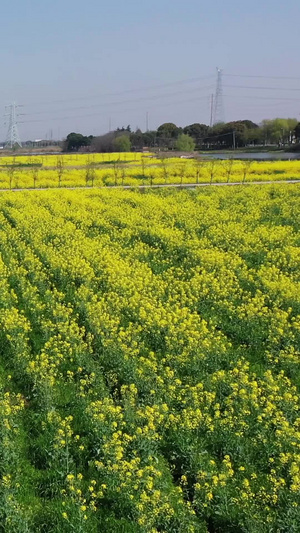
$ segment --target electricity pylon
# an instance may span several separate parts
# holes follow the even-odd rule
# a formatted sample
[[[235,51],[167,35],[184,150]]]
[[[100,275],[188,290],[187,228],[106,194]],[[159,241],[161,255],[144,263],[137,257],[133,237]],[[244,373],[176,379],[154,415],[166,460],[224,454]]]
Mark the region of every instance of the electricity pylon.
[[[18,130],[17,123],[17,115],[16,110],[18,106],[14,103],[4,107],[10,111],[5,115],[9,117],[8,120],[8,131],[5,145],[11,147],[9,148],[13,148],[15,145],[22,147],[21,143]]]
[[[223,122],[224,122],[224,112],[223,97],[222,76],[222,69],[217,68],[217,78],[216,89],[215,100],[214,111],[213,124],[217,124]]]

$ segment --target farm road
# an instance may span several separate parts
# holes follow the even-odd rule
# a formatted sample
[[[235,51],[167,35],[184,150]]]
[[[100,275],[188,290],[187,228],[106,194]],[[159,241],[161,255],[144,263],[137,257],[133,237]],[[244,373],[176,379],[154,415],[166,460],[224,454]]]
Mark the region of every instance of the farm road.
[[[145,185],[119,185],[97,186],[92,187],[92,186],[49,187],[25,188],[0,189],[0,192],[18,192],[27,191],[60,190],[70,190],[103,189],[146,189],[169,188],[194,188],[198,187],[231,186],[237,186],[241,185],[245,186],[254,185],[299,184],[300,183],[300,179],[293,179],[289,180],[277,180],[242,182],[217,182],[211,183],[207,182],[203,183],[176,183]]]

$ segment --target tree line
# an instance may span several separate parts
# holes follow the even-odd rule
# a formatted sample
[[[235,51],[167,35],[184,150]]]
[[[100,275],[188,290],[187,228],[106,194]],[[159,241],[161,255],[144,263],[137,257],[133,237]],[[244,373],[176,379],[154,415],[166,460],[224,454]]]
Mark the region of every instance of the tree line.
[[[191,152],[195,150],[225,149],[261,146],[275,146],[280,147],[291,146],[298,147],[300,143],[300,123],[295,119],[284,119],[278,118],[271,120],[263,120],[259,125],[249,120],[243,120],[217,124],[211,127],[200,123],[195,123],[181,128],[172,123],[165,123],[159,126],[156,130],[143,132],[139,129],[133,132],[129,126],[120,128],[100,136],[85,136],[79,133],[70,133],[65,140],[63,150],[68,151],[117,152],[140,151],[144,149],[157,150],[176,150],[186,152]]]

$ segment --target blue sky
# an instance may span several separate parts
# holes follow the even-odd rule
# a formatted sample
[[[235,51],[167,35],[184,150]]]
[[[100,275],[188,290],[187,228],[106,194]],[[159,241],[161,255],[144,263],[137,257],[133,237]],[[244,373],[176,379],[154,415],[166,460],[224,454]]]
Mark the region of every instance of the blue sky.
[[[181,1],[175,0],[130,1],[112,0],[107,3],[100,0],[73,1],[67,0],[44,2],[33,0],[16,0],[10,5],[7,1],[1,11],[1,56],[2,77],[0,89],[0,104],[2,108],[12,101],[22,104],[19,129],[22,139],[63,136],[72,131],[95,134],[102,133],[108,130],[110,120],[113,127],[131,124],[133,129],[146,127],[146,112],[149,111],[149,126],[153,129],[166,120],[181,125],[197,122],[210,123],[210,96],[215,90],[216,66],[224,69],[223,83],[225,115],[226,120],[249,118],[255,121],[278,116],[290,116],[300,119],[300,77],[299,46],[300,0],[255,0],[251,2],[233,0],[208,2],[192,0]],[[5,138],[6,126],[1,123],[0,140]],[[234,77],[229,74],[244,76],[263,76],[259,78]]]

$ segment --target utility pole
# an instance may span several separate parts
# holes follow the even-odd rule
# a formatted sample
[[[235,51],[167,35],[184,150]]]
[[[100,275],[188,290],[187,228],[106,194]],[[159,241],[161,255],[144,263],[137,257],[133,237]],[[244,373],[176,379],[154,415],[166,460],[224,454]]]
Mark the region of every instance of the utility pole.
[[[149,130],[149,113],[147,110],[146,115],[146,132],[150,131]]]
[[[7,137],[5,145],[10,147],[11,148],[12,148],[16,145],[20,147],[22,147],[18,131],[17,122],[17,116],[16,110],[18,106],[14,103],[4,107],[10,111],[4,116],[9,116],[8,123],[8,130]]]
[[[233,150],[236,150],[236,133],[237,132],[233,131]]]
[[[214,105],[214,94],[211,94],[211,106],[210,123],[210,127],[214,126],[213,125],[213,121]]]

